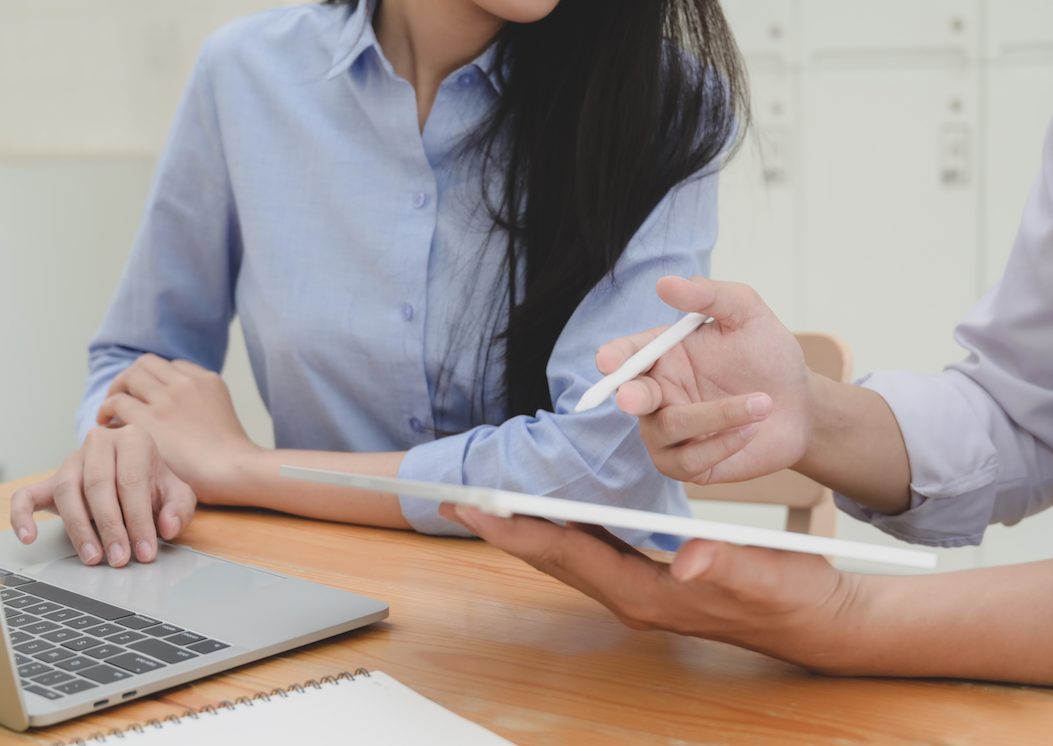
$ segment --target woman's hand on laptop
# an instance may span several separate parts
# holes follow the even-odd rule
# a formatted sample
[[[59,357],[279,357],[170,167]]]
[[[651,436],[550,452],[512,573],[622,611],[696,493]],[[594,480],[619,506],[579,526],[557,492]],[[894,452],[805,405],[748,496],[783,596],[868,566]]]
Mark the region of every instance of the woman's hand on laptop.
[[[203,503],[221,501],[223,495],[236,488],[238,464],[261,450],[247,436],[238,419],[226,384],[217,373],[185,360],[169,361],[152,354],[146,354],[115,378],[97,415],[99,425],[117,420],[138,426],[150,434],[165,461],[179,477],[192,487]]]
[[[741,481],[792,466],[803,457],[810,435],[813,379],[797,341],[754,291],[746,285],[695,278],[663,277],[658,283],[658,293],[667,304],[686,312],[698,312],[714,317],[716,323],[704,325],[663,356],[648,373],[620,387],[616,402],[623,411],[640,417],[640,434],[658,470],[678,480],[702,483]],[[608,375],[659,333],[660,329],[612,341],[599,349],[596,357],[598,369]]]
[[[11,525],[21,541],[29,545],[37,538],[37,529],[33,514],[40,510],[55,511],[62,517],[67,534],[82,562],[92,566],[105,560],[114,568],[127,564],[133,557],[142,562],[150,562],[157,556],[157,537],[172,539],[189,524],[195,511],[196,499],[192,489],[172,472],[161,457],[151,436],[138,426],[128,425],[118,428],[97,428],[89,432],[82,447],[70,456],[52,478],[19,490],[13,495],[11,505]]]

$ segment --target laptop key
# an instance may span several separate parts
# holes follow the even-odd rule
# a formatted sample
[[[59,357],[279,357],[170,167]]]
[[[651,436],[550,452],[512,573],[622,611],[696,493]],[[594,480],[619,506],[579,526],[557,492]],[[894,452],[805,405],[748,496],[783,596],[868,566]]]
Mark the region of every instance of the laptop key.
[[[54,646],[44,640],[34,639],[27,642],[14,646],[16,651],[31,655],[53,648]]]
[[[128,628],[138,630],[158,624],[159,621],[140,614],[122,618],[117,623]]]
[[[36,685],[31,684],[23,687],[24,691],[31,692],[47,699],[52,700],[60,698],[62,694],[52,691]],[[64,692],[68,694],[73,692]]]
[[[164,666],[164,663],[159,663],[145,656],[130,652],[107,659],[107,664],[117,666],[133,674],[139,674],[155,670]]]
[[[62,622],[67,626],[74,629],[83,629],[103,623],[101,619],[88,615],[86,615]]]
[[[20,588],[20,590],[63,605],[74,608],[108,621],[132,615],[130,611],[54,586],[40,582],[33,582],[29,586]],[[7,577],[0,580],[8,580]]]
[[[80,637],[75,639],[66,641],[61,643],[62,647],[76,652],[80,652],[98,646],[103,645],[103,641],[95,638],[87,637]]]
[[[126,631],[107,637],[107,641],[117,644],[126,645],[139,640],[144,639],[144,635],[138,632],[127,630]]]
[[[40,676],[35,677],[34,680],[37,684],[44,686],[52,687],[58,684],[73,680],[75,679],[71,674],[60,671],[54,671]]]
[[[64,694],[74,694],[91,688],[95,688],[96,684],[80,679],[75,679],[72,681],[56,685],[55,689]]]
[[[24,631],[39,635],[59,628],[59,624],[45,620],[40,621],[23,627]]]
[[[49,601],[39,602],[36,605],[24,607],[26,612],[42,616],[47,613],[57,611],[64,608],[60,605]]]
[[[51,649],[34,655],[34,658],[43,661],[51,663],[56,662],[73,656],[76,654],[64,648],[53,648]]]
[[[189,645],[188,648],[198,653],[206,654],[230,647],[229,645],[215,640],[207,639],[198,643]]]
[[[42,634],[39,636],[51,642],[63,642],[71,639],[75,639],[81,636],[79,632],[66,628],[58,628],[56,630]]]
[[[74,609],[62,608],[57,611],[50,613],[44,615],[44,618],[54,621],[63,622],[83,615],[81,612]]]
[[[195,633],[187,632],[182,632],[165,638],[165,641],[176,645],[185,646],[205,640],[203,636]]]
[[[170,624],[159,624],[159,625],[143,629],[146,634],[156,637],[163,637],[184,631],[183,629]]]
[[[39,599],[23,594],[21,596],[13,599],[4,601],[4,605],[9,608],[19,609],[39,603]]]
[[[19,627],[39,621],[39,618],[29,614],[19,613],[7,618],[7,623],[9,627]]]
[[[147,639],[128,645],[132,649],[168,663],[177,663],[197,657],[195,654],[157,639]]]
[[[39,662],[32,662],[18,666],[18,672],[21,677],[28,678],[55,670]]]
[[[0,586],[9,587],[22,586],[20,585],[29,584],[35,582],[30,578],[29,578],[15,574],[10,574],[5,576],[0,577]]]
[[[128,678],[132,675],[124,670],[101,664],[90,668],[83,669],[78,672],[79,675],[101,684],[108,684]]]
[[[103,644],[103,645],[86,650],[84,654],[97,659],[103,659],[121,653],[126,652],[124,648],[115,645]]]
[[[97,661],[83,656],[76,657],[67,659],[56,663],[56,667],[69,671],[77,671],[81,669],[97,665]]]
[[[0,593],[0,599],[6,601],[20,597],[23,595],[22,592],[12,588],[4,588]]]
[[[15,659],[16,665],[20,665],[32,662],[32,659],[20,653],[15,653]]]
[[[86,628],[82,630],[85,634],[93,635],[97,637],[106,637],[124,631],[121,627],[114,624],[110,624],[102,624],[95,627]]]

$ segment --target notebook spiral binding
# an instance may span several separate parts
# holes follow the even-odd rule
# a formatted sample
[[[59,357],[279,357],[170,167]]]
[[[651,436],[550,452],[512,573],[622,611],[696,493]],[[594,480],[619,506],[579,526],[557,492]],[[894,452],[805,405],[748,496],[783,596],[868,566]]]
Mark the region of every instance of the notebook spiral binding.
[[[257,701],[268,702],[274,697],[287,698],[293,693],[302,693],[308,688],[320,689],[325,685],[336,685],[342,680],[352,681],[357,677],[369,677],[370,673],[367,669],[359,668],[351,672],[344,671],[338,674],[324,676],[318,679],[311,679],[299,684],[293,684],[284,688],[276,688],[268,692],[261,692],[251,696],[241,696],[231,700],[224,700],[215,705],[206,705],[196,709],[188,710],[180,715],[169,715],[163,718],[152,718],[142,723],[137,723],[124,728],[95,733],[89,736],[70,740],[52,742],[51,746],[92,746],[96,744],[106,744],[118,742],[131,733],[142,733],[149,729],[161,730],[170,727],[178,726],[187,718],[197,720],[204,715],[215,716],[223,710],[234,710],[240,707],[254,707]]]

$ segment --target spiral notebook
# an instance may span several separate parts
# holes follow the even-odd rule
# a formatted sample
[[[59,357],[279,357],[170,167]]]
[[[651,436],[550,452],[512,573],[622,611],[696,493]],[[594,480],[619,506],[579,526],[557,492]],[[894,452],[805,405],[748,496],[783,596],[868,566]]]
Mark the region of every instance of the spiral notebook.
[[[68,744],[120,744],[124,746],[208,746],[244,743],[259,744],[338,744],[353,743],[393,745],[412,744],[455,744],[459,746],[510,746],[510,742],[442,707],[382,672],[359,671],[345,673],[227,702],[159,720],[153,720],[124,729],[95,734]]]

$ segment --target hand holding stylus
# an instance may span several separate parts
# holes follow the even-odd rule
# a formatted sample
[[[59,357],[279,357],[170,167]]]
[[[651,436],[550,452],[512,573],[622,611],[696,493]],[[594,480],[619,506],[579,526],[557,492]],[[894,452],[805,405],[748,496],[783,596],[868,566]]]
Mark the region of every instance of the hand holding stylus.
[[[684,312],[712,318],[712,323],[701,324],[670,348],[645,373],[619,386],[615,401],[624,412],[640,417],[640,433],[658,469],[676,479],[701,483],[741,481],[793,466],[805,453],[810,425],[810,375],[798,342],[749,286],[700,278],[663,277],[658,283],[658,293],[667,304]],[[613,373],[651,342],[661,337],[664,330],[654,330],[610,342],[597,351],[597,366],[603,374]]]

